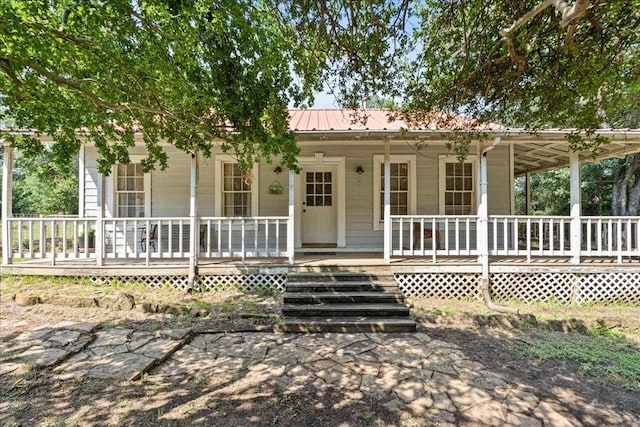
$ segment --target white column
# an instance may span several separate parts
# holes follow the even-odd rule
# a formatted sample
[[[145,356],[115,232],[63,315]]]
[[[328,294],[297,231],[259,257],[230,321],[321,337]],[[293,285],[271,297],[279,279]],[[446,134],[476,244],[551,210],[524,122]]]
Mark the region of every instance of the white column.
[[[85,153],[85,146],[86,145],[82,144],[79,151],[78,156],[78,188],[79,192],[78,197],[78,218],[85,218],[85,176],[85,160],[86,156]]]
[[[287,233],[287,246],[288,260],[289,264],[294,264],[295,236],[295,207],[294,203],[295,193],[295,175],[293,171],[289,169],[288,184],[288,210]]]
[[[99,268],[104,265],[104,250],[105,246],[104,237],[104,225],[103,221],[104,215],[104,204],[105,196],[104,192],[105,182],[104,175],[98,171],[99,175],[97,185],[97,205],[96,209],[97,213],[95,235],[95,244],[96,264]]]
[[[482,266],[482,276],[488,280],[489,276],[489,261],[488,257],[489,253],[488,240],[488,193],[487,162],[487,151],[483,151],[480,156],[480,165],[479,202],[477,214],[478,218],[477,229],[477,242],[479,258],[478,259]]]
[[[390,140],[386,138],[384,146],[384,262],[388,264],[390,263],[391,251],[391,220],[390,216],[391,212],[390,201]],[[375,176],[374,179],[378,179]]]
[[[525,176],[525,204],[526,202],[525,210],[525,214],[527,215],[531,215],[531,173],[527,172]]]
[[[13,156],[13,148],[7,140],[0,140],[4,148],[3,162],[2,189],[2,264],[5,265],[11,263],[12,254],[11,241],[11,231],[8,219],[12,216],[12,190]]]
[[[571,252],[571,262],[574,264],[580,264],[581,236],[581,217],[580,170],[579,156],[578,153],[570,152],[570,202],[571,208],[570,212],[571,218],[570,236]]]
[[[189,215],[191,236],[190,235],[189,262],[189,267],[188,286],[192,289],[195,282],[199,249],[199,239],[200,235],[199,230],[197,206],[197,184],[198,168],[197,153],[191,153],[190,176],[190,211]]]

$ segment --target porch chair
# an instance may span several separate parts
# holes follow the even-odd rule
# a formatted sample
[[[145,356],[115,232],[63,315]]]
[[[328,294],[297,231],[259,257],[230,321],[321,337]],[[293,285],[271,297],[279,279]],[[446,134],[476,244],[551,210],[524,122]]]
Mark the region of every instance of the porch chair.
[[[147,227],[143,227],[141,230],[140,243],[141,251],[146,253],[146,246],[148,243],[155,253],[156,249],[157,239],[157,224],[150,224],[150,231],[147,236]]]
[[[206,239],[208,232],[208,226],[205,224],[200,226],[199,244],[201,250],[204,251],[206,250]]]
[[[414,222],[413,227],[413,249],[419,248],[422,238],[427,239],[433,238],[433,230],[425,226],[423,230],[423,236],[420,235],[421,229],[421,224],[418,222]],[[436,249],[442,249],[441,244],[441,235],[440,231],[436,227],[435,233]],[[425,246],[424,249],[431,249]]]

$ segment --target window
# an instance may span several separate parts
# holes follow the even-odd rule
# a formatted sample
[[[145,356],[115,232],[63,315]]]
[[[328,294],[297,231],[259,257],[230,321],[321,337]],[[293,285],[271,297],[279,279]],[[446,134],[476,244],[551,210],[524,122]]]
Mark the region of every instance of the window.
[[[238,217],[258,216],[258,196],[257,191],[253,191],[254,188],[258,188],[258,179],[259,167],[255,164],[252,174],[252,181],[246,180],[241,171],[238,165],[231,156],[223,155],[218,155],[215,160],[216,176],[215,209],[215,216]]]
[[[325,206],[329,207],[333,205],[332,194],[333,196],[332,185],[332,172],[306,172],[306,198],[305,202],[307,206],[314,207],[314,206],[318,207]]]
[[[237,164],[233,163],[223,163],[223,183],[222,214],[225,216],[250,216],[251,212],[251,184],[246,181]]]
[[[416,213],[416,159],[415,155],[392,155],[390,158],[390,199],[391,215],[411,215]],[[374,230],[382,229],[382,222],[384,218],[384,156],[380,155],[374,155]]]
[[[476,202],[475,197],[475,156],[469,156],[465,162],[461,163],[454,157],[449,156],[440,158],[440,213],[446,215],[472,215],[475,211]]]
[[[141,163],[131,163],[127,164],[117,164],[115,177],[116,183],[115,187],[116,191],[116,202],[117,206],[116,211],[118,217],[144,217],[147,210],[147,201],[145,183],[145,173],[144,175]]]

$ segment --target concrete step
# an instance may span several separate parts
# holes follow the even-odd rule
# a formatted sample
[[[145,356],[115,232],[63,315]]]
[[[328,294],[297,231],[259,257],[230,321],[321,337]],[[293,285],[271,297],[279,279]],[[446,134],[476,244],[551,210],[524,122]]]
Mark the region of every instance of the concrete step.
[[[349,282],[353,281],[366,282],[389,282],[396,283],[392,274],[367,274],[363,273],[341,272],[318,273],[316,272],[306,272],[304,273],[290,273],[287,279],[288,283],[309,282],[309,281],[322,282]]]
[[[361,291],[357,292],[337,291],[330,291],[320,292],[317,291],[313,292],[284,292],[284,304],[313,304],[336,303],[404,303],[404,296],[398,292],[389,292]]]
[[[316,316],[329,317],[350,317],[355,316],[378,317],[394,317],[409,316],[409,308],[402,304],[398,304],[382,303],[378,304],[372,303],[350,303],[340,304],[283,304],[282,311],[284,317],[312,317]]]
[[[286,287],[286,292],[346,292],[369,291],[378,291],[382,292],[389,291],[398,291],[398,287],[395,282],[383,283],[379,283],[367,281],[346,281],[336,282],[308,281],[306,282],[287,282]]]
[[[286,318],[278,327],[279,331],[286,332],[315,333],[326,332],[340,332],[345,333],[368,332],[415,332],[416,328],[416,324],[410,317],[392,317],[388,318],[382,317],[307,317],[305,318]]]

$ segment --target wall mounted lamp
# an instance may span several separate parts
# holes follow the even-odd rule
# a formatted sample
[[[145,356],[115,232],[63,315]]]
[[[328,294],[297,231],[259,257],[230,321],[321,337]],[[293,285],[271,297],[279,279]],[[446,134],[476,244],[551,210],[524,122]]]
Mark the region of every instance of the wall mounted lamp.
[[[280,174],[282,171],[282,169],[280,165],[277,165],[273,172],[277,174]]]
[[[365,173],[364,172],[364,170],[362,166],[360,165],[359,164],[356,168],[356,173],[361,174]]]

